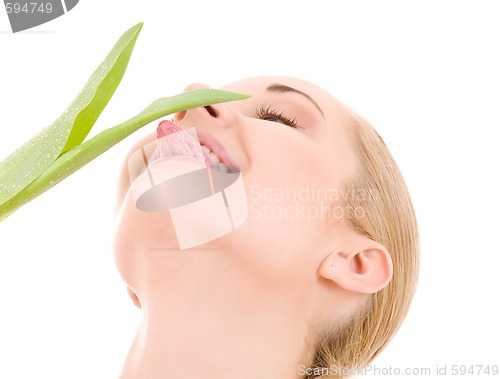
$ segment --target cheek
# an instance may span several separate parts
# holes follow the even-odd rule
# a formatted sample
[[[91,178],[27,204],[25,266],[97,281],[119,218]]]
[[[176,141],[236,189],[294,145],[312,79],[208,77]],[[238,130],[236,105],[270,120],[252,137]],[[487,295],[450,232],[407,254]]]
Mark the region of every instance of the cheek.
[[[246,187],[248,207],[248,217],[245,223],[228,237],[228,241],[232,241],[233,250],[240,255],[241,260],[249,270],[254,270],[254,274],[272,281],[289,284],[303,275],[311,277],[315,270],[315,257],[321,250],[324,237],[327,233],[327,224],[324,218],[319,215],[321,211],[321,205],[309,199],[301,187],[283,187],[283,180],[278,181],[271,186],[266,186],[258,184],[249,179]]]
[[[275,225],[268,225],[271,229],[286,232],[301,233],[305,230],[320,228],[322,216],[329,209],[329,202],[317,196],[316,193],[330,190],[335,183],[331,184],[331,177],[327,163],[328,159],[324,157],[317,147],[310,143],[304,143],[303,137],[301,143],[291,143],[279,145],[271,150],[269,145],[263,147],[262,152],[255,151],[249,170],[245,172],[243,178],[245,182],[250,214],[250,218],[276,221]],[[264,152],[266,147],[268,151]]]
[[[275,187],[290,187],[303,186],[309,182],[317,182],[325,173],[328,151],[314,139],[301,130],[294,130],[287,126],[279,124],[272,124],[266,127],[259,125],[254,127],[253,134],[247,138],[247,153],[250,158],[250,162],[247,173],[256,184],[269,185]]]
[[[242,235],[235,242],[235,249],[239,240],[239,247],[244,246],[254,266],[259,267],[270,275],[277,275],[288,281],[291,273],[303,272],[308,275],[315,271],[315,257],[321,250],[330,225],[327,219],[331,213],[331,201],[321,195],[335,187],[336,183],[331,183],[332,174],[329,167],[327,153],[322,153],[318,145],[306,140],[306,136],[298,136],[279,143],[272,143],[268,138],[257,148],[250,152],[251,162],[247,171],[243,174],[248,202],[248,219],[243,227],[232,236]]]
[[[290,220],[276,220],[271,218],[265,219],[263,215],[261,218],[250,217],[244,225],[229,235],[225,237],[225,245],[229,247],[228,251],[234,256],[236,264],[251,277],[261,283],[263,288],[272,289],[289,289],[298,284],[303,284],[314,279],[317,267],[315,257],[319,251],[321,236],[317,233],[317,229],[305,229],[297,228],[297,223]]]

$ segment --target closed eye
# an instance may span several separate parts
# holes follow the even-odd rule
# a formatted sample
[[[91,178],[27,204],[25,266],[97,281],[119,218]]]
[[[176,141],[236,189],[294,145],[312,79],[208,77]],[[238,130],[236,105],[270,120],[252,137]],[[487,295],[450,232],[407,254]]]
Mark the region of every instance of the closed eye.
[[[271,106],[267,107],[262,107],[257,110],[256,117],[265,121],[275,122],[284,124],[293,128],[301,128],[297,124],[296,118],[291,118],[285,115],[285,113],[276,109]]]

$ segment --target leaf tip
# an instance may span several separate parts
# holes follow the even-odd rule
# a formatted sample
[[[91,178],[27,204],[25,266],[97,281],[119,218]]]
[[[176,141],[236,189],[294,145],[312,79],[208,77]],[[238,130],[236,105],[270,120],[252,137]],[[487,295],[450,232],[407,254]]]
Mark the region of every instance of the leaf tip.
[[[138,34],[141,30],[144,24],[144,22],[139,22],[131,27],[128,31],[128,32],[132,32],[134,34]]]

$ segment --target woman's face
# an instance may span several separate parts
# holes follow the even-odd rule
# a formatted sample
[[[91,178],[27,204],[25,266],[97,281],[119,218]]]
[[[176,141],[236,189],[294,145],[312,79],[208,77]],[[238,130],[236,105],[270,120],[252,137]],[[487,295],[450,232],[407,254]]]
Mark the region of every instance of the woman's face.
[[[138,210],[129,192],[124,198],[116,230],[115,256],[120,272],[131,288],[138,293],[142,303],[147,300],[148,289],[169,284],[203,287],[204,291],[230,281],[234,283],[240,282],[247,291],[265,289],[267,295],[289,293],[290,287],[302,289],[305,297],[308,288],[316,279],[316,271],[324,255],[335,248],[332,238],[332,223],[342,217],[343,210],[336,201],[342,199],[344,182],[355,172],[355,157],[343,122],[344,106],[325,91],[307,82],[287,77],[257,77],[236,82],[221,88],[227,90],[250,95],[248,99],[189,110],[175,115],[174,120],[181,129],[194,128],[217,139],[239,170],[244,186],[248,212],[246,221],[230,233],[189,249],[179,250],[176,241],[175,229],[168,213],[151,213]],[[123,179],[124,191],[128,188],[128,179]],[[204,86],[191,85],[188,90]],[[125,169],[123,176],[128,177]]]

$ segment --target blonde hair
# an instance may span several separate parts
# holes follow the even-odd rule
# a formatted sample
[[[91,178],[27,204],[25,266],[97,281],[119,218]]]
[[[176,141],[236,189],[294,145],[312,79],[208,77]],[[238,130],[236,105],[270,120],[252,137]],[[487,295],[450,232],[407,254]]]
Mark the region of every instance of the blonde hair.
[[[382,351],[398,330],[406,315],[416,288],[419,260],[419,239],[416,218],[407,187],[401,173],[383,140],[370,124],[347,108],[345,121],[358,159],[358,165],[355,177],[347,183],[347,188],[356,191],[362,191],[369,196],[347,196],[344,209],[349,210],[345,220],[348,226],[357,232],[385,246],[391,256],[393,264],[393,278],[386,287],[373,295],[365,308],[340,329],[328,329],[319,335],[315,346],[312,367],[323,368],[334,367],[339,374],[332,376],[345,377],[342,372],[352,372],[369,364]],[[307,378],[323,378],[321,374],[313,374]]]

